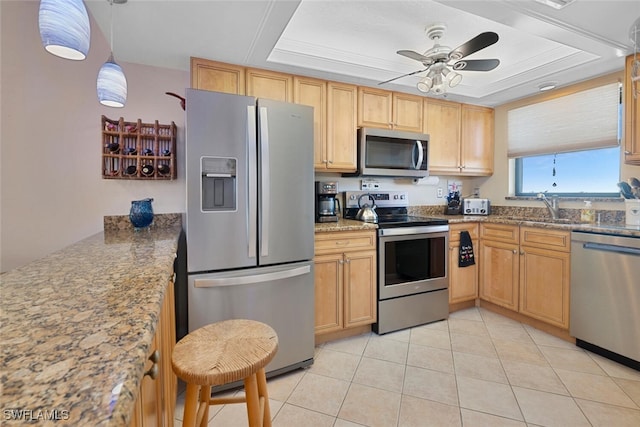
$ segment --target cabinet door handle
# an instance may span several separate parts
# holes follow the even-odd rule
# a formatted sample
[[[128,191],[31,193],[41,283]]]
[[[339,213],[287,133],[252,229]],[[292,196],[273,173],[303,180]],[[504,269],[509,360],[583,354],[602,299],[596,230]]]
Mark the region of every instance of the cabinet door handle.
[[[517,250],[515,249],[511,251],[514,253],[512,254],[517,254]]]
[[[152,361],[154,364],[159,362],[160,358],[160,354],[159,350],[155,350],[149,357],[148,360]]]
[[[155,380],[158,376],[159,370],[157,363],[154,363],[150,369],[144,373],[144,377],[148,375],[151,379]]]
[[[523,249],[520,253],[520,255],[525,255],[525,251]]]

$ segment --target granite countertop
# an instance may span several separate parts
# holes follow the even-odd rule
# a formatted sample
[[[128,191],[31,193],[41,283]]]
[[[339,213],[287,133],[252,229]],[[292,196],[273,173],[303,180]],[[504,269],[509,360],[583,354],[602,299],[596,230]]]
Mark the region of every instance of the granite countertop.
[[[315,224],[315,233],[326,232],[353,231],[359,231],[374,230],[378,228],[377,224],[371,223],[367,223],[362,221],[340,218],[337,222],[319,223]]]
[[[151,345],[167,285],[172,278],[181,225],[153,227],[137,232],[131,230],[108,230],[92,236],[22,267],[0,275],[2,290],[0,313],[2,349],[2,416],[7,425],[31,423],[58,425],[128,426],[143,374],[146,357]],[[19,415],[11,410],[26,411]]]
[[[448,219],[450,224],[470,222],[480,222],[504,224],[528,226],[569,231],[581,231],[613,235],[617,235],[635,237],[640,237],[640,227],[628,226],[623,223],[606,223],[597,224],[572,222],[569,220],[562,220],[555,222],[547,219],[525,218],[516,218],[490,215],[486,216],[461,215],[453,216],[442,215],[437,217]]]

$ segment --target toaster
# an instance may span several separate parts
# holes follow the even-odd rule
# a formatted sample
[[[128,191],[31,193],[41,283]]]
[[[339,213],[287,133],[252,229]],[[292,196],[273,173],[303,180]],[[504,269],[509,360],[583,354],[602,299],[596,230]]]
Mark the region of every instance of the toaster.
[[[490,201],[487,199],[475,198],[463,199],[462,212],[465,215],[490,215]]]

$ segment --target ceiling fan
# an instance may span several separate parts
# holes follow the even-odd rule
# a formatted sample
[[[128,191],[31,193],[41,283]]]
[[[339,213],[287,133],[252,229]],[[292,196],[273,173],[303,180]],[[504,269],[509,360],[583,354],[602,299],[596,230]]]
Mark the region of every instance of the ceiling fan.
[[[427,75],[420,80],[417,85],[418,90],[425,93],[431,91],[436,94],[442,94],[446,92],[446,85],[453,88],[461,82],[462,76],[456,71],[490,71],[496,68],[501,62],[497,59],[489,59],[465,60],[464,58],[497,42],[499,38],[495,32],[483,32],[455,49],[440,45],[439,42],[447,28],[445,24],[439,23],[427,27],[425,31],[427,36],[434,41],[433,47],[421,54],[411,50],[398,50],[398,54],[422,63],[426,68],[402,75],[379,83],[381,85],[408,76],[428,71]]]

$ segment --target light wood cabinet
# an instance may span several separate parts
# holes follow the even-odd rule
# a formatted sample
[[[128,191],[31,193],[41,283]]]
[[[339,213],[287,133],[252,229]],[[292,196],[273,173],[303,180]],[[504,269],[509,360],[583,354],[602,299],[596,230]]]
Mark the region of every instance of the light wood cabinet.
[[[640,165],[640,79],[633,84],[631,82],[631,78],[634,55],[629,55],[626,59],[624,86],[625,90],[624,101],[625,118],[624,137],[624,147],[625,163],[636,165]],[[634,88],[636,92],[635,97],[633,93]]]
[[[356,156],[357,152],[356,139],[356,87],[317,79],[295,76],[294,81],[294,102],[314,107],[314,167],[315,171],[334,172],[352,172],[356,170]]]
[[[429,151],[430,156],[429,161],[430,173],[436,173],[469,176],[484,176],[493,174],[494,136],[494,109],[427,98],[424,102],[424,133],[430,134]]]
[[[197,89],[221,92],[243,95],[245,94],[245,68],[240,66],[218,62],[200,58],[191,57],[191,87]]]
[[[461,156],[462,160],[461,169],[461,175],[467,175],[480,176],[493,174],[494,148],[494,109],[471,105],[463,104],[461,114]]]
[[[417,132],[422,132],[422,128],[423,116],[422,112],[423,106],[423,98],[419,96],[397,92],[393,92],[367,87],[358,87],[358,126],[363,127],[372,127]]]
[[[453,102],[430,99],[424,99],[424,132],[429,134],[429,165],[430,173],[437,173],[458,175],[461,170],[461,151],[460,142],[461,104]]]
[[[450,224],[449,239],[450,250],[449,265],[449,303],[453,304],[466,301],[475,300],[478,296],[478,285],[479,245],[478,237],[479,235],[479,227],[478,223],[462,223],[458,224]],[[475,264],[465,267],[459,267],[458,261],[460,246],[460,232],[467,231],[471,237],[474,250]]]
[[[293,102],[293,76],[288,74],[281,73],[258,69],[248,68],[246,71],[246,94],[253,97],[271,99],[286,102]]]
[[[357,86],[333,82],[327,82],[327,126],[326,153],[322,162],[316,165],[316,171],[339,172],[354,172],[357,167],[357,128],[356,124],[357,116]]]
[[[138,397],[135,404],[130,425],[132,427],[154,427],[158,426],[173,427],[177,394],[177,378],[173,372],[171,361],[171,355],[176,342],[174,296],[174,283],[170,282],[167,289],[153,340],[145,362],[145,373],[140,384]]]
[[[314,266],[315,282],[315,329],[316,335],[334,332],[353,327],[371,324],[376,321],[376,248],[375,231],[362,232],[316,233]]]
[[[479,294],[480,298],[563,329],[569,329],[570,258],[570,232],[543,228],[494,224],[480,224],[480,290]]]
[[[521,313],[564,329],[569,329],[569,319],[570,259],[570,233],[566,231],[545,229],[530,227],[520,227],[520,292],[519,309]]]
[[[495,224],[480,224],[479,263],[479,294],[480,298],[515,311],[518,311],[519,291],[519,239],[518,226]]]
[[[293,85],[294,103],[310,106],[314,108],[314,168],[319,169],[325,169],[325,162],[327,147],[326,128],[327,120],[327,85],[326,81],[317,79],[295,76],[294,77]]]

